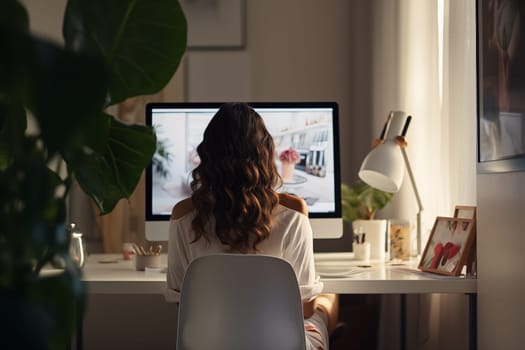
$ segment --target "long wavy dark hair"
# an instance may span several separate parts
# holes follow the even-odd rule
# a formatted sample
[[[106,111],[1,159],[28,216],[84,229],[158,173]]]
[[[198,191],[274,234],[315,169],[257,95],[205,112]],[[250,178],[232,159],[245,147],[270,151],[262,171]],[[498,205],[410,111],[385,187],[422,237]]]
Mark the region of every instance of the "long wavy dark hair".
[[[194,232],[194,242],[212,233],[206,231],[206,226],[212,217],[215,219],[215,234],[223,244],[230,246],[233,251],[242,252],[256,251],[259,243],[269,237],[271,230],[271,214],[279,200],[275,189],[281,182],[274,160],[275,155],[274,142],[259,114],[246,103],[228,103],[221,106],[205,130],[203,140],[196,149],[201,162],[192,172],[193,180],[191,184],[193,205],[196,210],[196,215],[192,222],[192,228]]]

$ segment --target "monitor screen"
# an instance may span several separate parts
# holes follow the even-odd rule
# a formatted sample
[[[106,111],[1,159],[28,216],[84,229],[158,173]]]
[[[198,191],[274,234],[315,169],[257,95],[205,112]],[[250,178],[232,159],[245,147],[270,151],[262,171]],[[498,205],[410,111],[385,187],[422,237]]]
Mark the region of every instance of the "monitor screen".
[[[277,167],[283,179],[283,186],[276,190],[301,196],[308,204],[309,216],[315,238],[338,238],[342,236],[342,221],[340,191],[339,142],[338,129],[338,106],[335,102],[266,103],[249,103],[261,116],[275,143]],[[146,238],[151,241],[163,241],[168,239],[169,223],[172,208],[178,201],[191,196],[190,184],[192,180],[191,173],[199,161],[196,148],[202,139],[205,128],[222,103],[149,103],[146,108],[146,123],[154,128],[157,136],[157,149],[152,162],[146,171]],[[299,161],[290,166],[286,159]]]

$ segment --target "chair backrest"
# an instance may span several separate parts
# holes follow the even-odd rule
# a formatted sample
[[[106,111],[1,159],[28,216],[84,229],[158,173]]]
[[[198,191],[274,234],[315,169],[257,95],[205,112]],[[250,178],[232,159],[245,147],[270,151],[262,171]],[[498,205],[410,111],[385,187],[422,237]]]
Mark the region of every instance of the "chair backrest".
[[[305,338],[301,297],[295,273],[289,263],[279,258],[264,255],[228,254],[217,254],[200,257],[191,262],[186,272],[181,290],[178,321],[177,350],[195,349],[210,350],[253,350],[305,350]]]

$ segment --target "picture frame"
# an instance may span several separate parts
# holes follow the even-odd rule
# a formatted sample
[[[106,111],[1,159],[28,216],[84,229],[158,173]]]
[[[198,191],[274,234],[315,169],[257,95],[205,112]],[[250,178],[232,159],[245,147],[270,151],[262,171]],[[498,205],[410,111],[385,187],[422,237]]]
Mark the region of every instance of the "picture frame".
[[[516,19],[525,15],[525,4],[521,1],[487,0],[476,0],[477,64],[477,155],[477,173],[486,173],[520,171],[525,170],[525,67],[522,63],[525,59],[525,21]]]
[[[472,247],[466,261],[467,269],[467,274],[472,276],[477,274],[476,267],[477,260],[476,247],[477,227],[476,229],[477,217],[477,208],[474,206],[468,206],[460,205],[455,207],[454,213],[454,217],[459,218],[463,218],[470,219],[474,220],[474,225],[473,232],[474,240],[472,244]]]
[[[470,219],[476,221],[476,208],[475,206],[471,206],[457,205],[459,206],[455,206],[454,215],[455,218]]]
[[[475,239],[475,221],[471,219],[455,217],[437,217],[418,266],[420,270],[444,275],[457,276],[461,274],[463,268],[469,261],[472,251]]]

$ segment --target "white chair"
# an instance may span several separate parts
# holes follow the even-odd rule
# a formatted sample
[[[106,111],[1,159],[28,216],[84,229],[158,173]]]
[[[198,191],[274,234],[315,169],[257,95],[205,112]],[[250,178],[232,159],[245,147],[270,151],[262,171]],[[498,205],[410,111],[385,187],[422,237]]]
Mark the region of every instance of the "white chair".
[[[305,350],[305,339],[302,304],[296,276],[290,264],[284,260],[270,256],[247,254],[217,254],[200,257],[191,262],[186,272],[181,289],[178,324],[177,343],[177,350],[195,349],[199,350]]]

